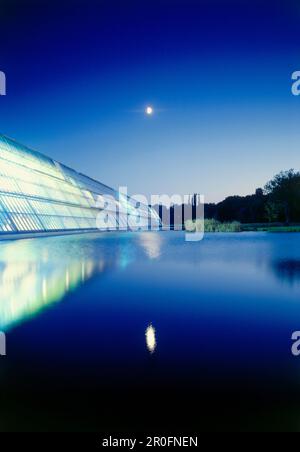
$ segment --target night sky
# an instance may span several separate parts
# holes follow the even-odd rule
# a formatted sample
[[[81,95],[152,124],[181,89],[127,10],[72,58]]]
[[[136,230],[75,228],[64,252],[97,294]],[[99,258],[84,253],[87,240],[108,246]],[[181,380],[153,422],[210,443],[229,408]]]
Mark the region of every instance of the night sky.
[[[300,69],[300,3],[293,0],[158,0],[120,1],[108,0],[30,1],[0,0],[0,70],[7,74],[7,97],[0,97],[0,131],[5,134],[111,186],[127,185],[130,193],[202,193],[208,201],[218,201],[229,195],[251,193],[279,171],[291,168],[300,169],[300,98],[291,95],[291,73]],[[148,104],[154,106],[155,114],[149,118],[143,111]]]

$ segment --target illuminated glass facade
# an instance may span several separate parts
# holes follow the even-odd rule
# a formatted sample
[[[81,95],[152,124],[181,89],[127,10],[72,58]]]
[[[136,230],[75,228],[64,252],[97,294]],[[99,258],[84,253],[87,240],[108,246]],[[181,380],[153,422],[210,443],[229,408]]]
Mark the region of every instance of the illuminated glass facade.
[[[67,167],[0,134],[0,234],[5,235],[9,234],[41,232],[58,232],[93,230],[147,230],[150,224],[154,227],[159,227],[160,221],[156,212],[146,205],[139,205],[132,199],[119,193],[113,189]]]

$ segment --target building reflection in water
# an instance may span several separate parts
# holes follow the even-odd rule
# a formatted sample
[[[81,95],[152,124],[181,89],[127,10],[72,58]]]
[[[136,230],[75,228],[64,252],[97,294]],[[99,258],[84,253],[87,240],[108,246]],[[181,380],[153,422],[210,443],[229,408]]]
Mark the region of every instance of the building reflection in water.
[[[151,323],[147,328],[145,333],[146,339],[146,344],[148,349],[151,354],[154,353],[155,350],[157,346],[156,335],[156,331],[154,327],[153,327]]]
[[[136,260],[137,255],[140,255],[139,247],[145,252],[148,259],[155,259],[160,256],[162,239],[155,233],[141,233],[136,236],[138,246],[119,237],[112,248],[109,241],[105,242],[105,236],[71,236],[0,242],[0,331],[7,331],[14,326],[36,315],[48,306],[63,299],[66,294],[76,289],[87,281],[93,276],[110,270],[120,268],[124,269]],[[156,346],[155,329],[150,325],[147,330],[146,336],[148,349],[153,352]]]
[[[81,254],[79,259],[68,255],[68,250],[61,247],[59,260],[57,255],[50,258],[51,248],[40,250],[41,241],[27,240],[7,243],[1,243],[0,252],[0,331],[7,331],[13,326],[27,319],[36,315],[46,307],[62,299],[67,292],[74,290],[97,273],[103,272],[107,267],[105,261],[101,256],[84,258]]]
[[[139,242],[142,247],[145,251],[147,255],[150,259],[156,259],[160,257],[161,253],[162,241],[162,236],[158,233],[154,232],[148,233],[150,232],[141,232],[139,235]]]

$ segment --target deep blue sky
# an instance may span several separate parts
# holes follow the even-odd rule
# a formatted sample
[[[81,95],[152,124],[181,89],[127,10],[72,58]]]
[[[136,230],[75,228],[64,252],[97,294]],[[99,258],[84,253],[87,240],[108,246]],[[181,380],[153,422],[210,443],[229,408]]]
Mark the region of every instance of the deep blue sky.
[[[208,201],[217,201],[228,195],[251,193],[281,169],[300,168],[300,97],[291,96],[291,72],[300,69],[300,3],[293,0],[164,0],[114,1],[68,0],[30,1],[0,0],[0,69],[7,74],[7,97],[0,97],[0,131],[72,167],[113,186],[128,185],[130,193],[203,193]],[[153,117],[146,117],[142,111],[148,103],[157,110]]]

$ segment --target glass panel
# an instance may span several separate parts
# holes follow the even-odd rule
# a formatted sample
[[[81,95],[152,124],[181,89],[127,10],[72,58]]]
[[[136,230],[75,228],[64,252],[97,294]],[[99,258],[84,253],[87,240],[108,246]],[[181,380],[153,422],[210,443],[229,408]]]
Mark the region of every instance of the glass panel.
[[[127,215],[131,214],[129,224],[136,227],[138,223],[143,227],[148,223],[148,214],[159,226],[160,222],[157,214],[146,205],[142,205],[136,210],[136,202],[128,197],[121,196],[114,190],[57,162],[10,139],[0,135],[0,232],[23,231],[43,231],[81,229],[95,229],[97,215],[104,210],[105,214],[100,222],[100,229],[127,229]],[[104,205],[96,204],[99,197],[104,201]]]

